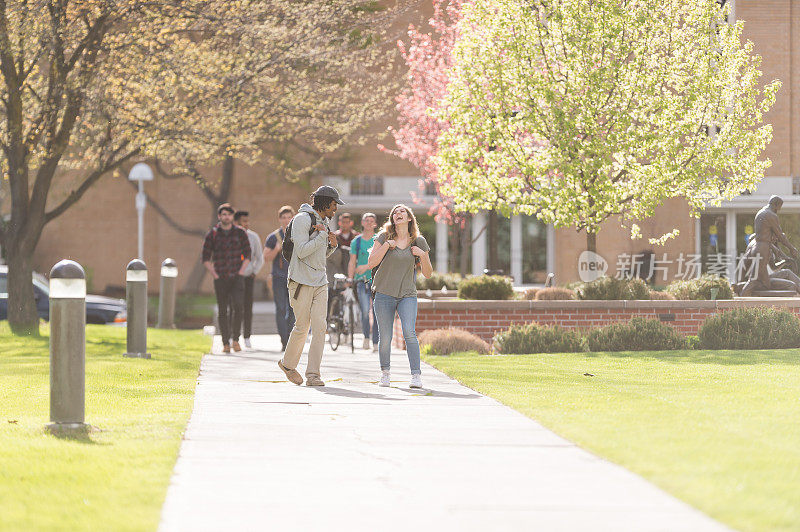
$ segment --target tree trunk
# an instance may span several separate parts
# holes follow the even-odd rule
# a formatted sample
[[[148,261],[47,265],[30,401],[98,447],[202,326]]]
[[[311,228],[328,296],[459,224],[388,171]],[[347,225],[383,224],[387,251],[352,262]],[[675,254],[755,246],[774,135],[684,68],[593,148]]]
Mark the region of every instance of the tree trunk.
[[[203,281],[207,272],[202,260],[202,256],[200,253],[182,290],[187,293],[196,294],[200,293]],[[217,206],[215,206],[212,213],[210,226],[213,226],[217,220]]]
[[[587,231],[586,235],[587,241],[587,250],[596,253],[597,250],[596,245],[596,233],[590,232]]]
[[[8,249],[8,319],[11,330],[16,335],[39,335],[39,321],[34,294],[32,280],[32,267],[29,253],[18,252],[19,246],[14,246],[14,249]]]
[[[209,200],[212,209],[211,214],[210,226],[217,224],[217,210],[220,204],[226,203],[230,195],[234,177],[235,159],[229,156],[225,158],[222,167],[222,177],[218,195],[209,190],[206,195]],[[202,257],[199,257],[193,268],[187,281],[184,286],[183,291],[196,294],[201,291],[202,284],[207,273],[206,269],[202,262]]]

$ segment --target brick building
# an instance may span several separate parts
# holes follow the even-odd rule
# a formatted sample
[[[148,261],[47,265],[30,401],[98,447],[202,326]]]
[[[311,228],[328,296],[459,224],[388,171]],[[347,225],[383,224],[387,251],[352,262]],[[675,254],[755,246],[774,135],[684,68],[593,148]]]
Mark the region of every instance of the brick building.
[[[800,104],[797,87],[800,83],[800,2],[789,0],[729,0],[734,18],[745,21],[745,38],[754,41],[756,52],[763,56],[762,70],[766,80],[779,79],[784,83],[766,120],[774,125],[774,137],[766,152],[773,164],[757,191],[705,212],[699,220],[689,217],[688,209],[680,200],[668,201],[651,220],[640,223],[645,239],[634,241],[616,223],[607,223],[597,238],[598,252],[608,261],[611,272],[644,251],[654,251],[657,259],[673,261],[666,269],[668,280],[675,276],[681,266],[674,260],[681,256],[700,255],[706,269],[715,261],[716,267],[732,273],[733,256],[742,252],[754,215],[772,193],[781,195],[785,201],[781,216],[784,229],[795,243],[800,245]],[[292,185],[272,175],[264,167],[237,165],[230,201],[236,208],[250,210],[252,227],[264,238],[276,225],[276,209],[283,204],[299,205],[318,184],[325,182],[339,187],[348,205],[344,208],[357,215],[367,211],[385,213],[392,204],[402,201],[413,205],[412,193],[418,196],[417,214],[434,251],[433,262],[437,270],[456,270],[466,264],[467,270],[477,274],[487,266],[486,213],[479,213],[471,225],[463,229],[437,224],[425,214],[434,198],[418,188],[418,172],[410,165],[369,145],[314,180]],[[89,192],[77,205],[45,229],[35,257],[35,270],[46,272],[58,260],[69,256],[89,268],[93,291],[124,285],[123,268],[135,255],[137,218],[134,203],[135,190],[124,177],[108,177]],[[585,248],[585,235],[570,229],[552,229],[525,215],[498,220],[498,266],[513,276],[517,285],[542,282],[547,271],[555,272],[558,283],[578,279],[578,257]],[[177,259],[184,283],[200,255],[201,239],[179,232],[150,207],[145,214],[145,261],[152,267],[168,256]],[[169,181],[157,178],[145,188],[183,226],[199,230],[208,229],[212,207],[199,189],[189,181]],[[661,248],[648,247],[647,236],[659,236],[677,226],[681,235]],[[475,240],[462,261],[455,252],[464,231]],[[206,277],[203,287],[210,292],[211,284]]]

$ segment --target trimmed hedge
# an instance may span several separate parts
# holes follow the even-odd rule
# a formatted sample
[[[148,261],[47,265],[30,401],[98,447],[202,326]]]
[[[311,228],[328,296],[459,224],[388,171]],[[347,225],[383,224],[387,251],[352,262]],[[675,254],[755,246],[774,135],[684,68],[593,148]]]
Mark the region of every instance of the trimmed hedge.
[[[550,287],[539,290],[535,295],[534,300],[576,300],[576,295],[574,291],[565,288],[557,287]]]
[[[456,273],[442,273],[434,271],[428,279],[421,275],[417,275],[416,284],[418,290],[440,290],[445,287],[449,290],[457,290],[462,278],[460,274]]]
[[[512,282],[509,277],[484,275],[467,278],[459,284],[458,291],[458,296],[460,299],[483,300],[508,300],[513,298],[514,292]]]
[[[716,288],[717,292],[716,299],[733,299],[733,291],[727,279],[720,277],[706,274],[696,279],[681,280],[673,281],[665,290],[679,300],[711,300],[711,295],[712,289]]]
[[[675,300],[676,298],[671,294],[667,292],[663,291],[650,290],[649,294],[651,300]]]
[[[594,281],[588,283],[584,283],[577,291],[578,299],[585,300],[650,300],[650,290],[644,281],[638,278],[630,279],[618,279],[614,277],[602,277]]]
[[[507,354],[523,354],[561,352],[577,352],[584,351],[583,340],[580,332],[566,329],[556,326],[543,326],[536,323],[521,325],[514,325],[494,336],[494,347],[498,353]]]
[[[526,289],[522,296],[522,299],[529,300],[535,300],[536,298],[536,294],[542,289],[538,288],[534,288],[536,287],[532,288]]]
[[[800,320],[787,310],[778,310],[772,307],[755,307],[734,309],[710,316],[704,322],[699,331],[700,344],[702,349],[769,349],[792,348],[800,347]]]
[[[586,337],[587,345],[590,351],[640,351],[685,349],[689,347],[689,341],[672,327],[661,322],[657,319],[649,319],[638,316],[634,316],[628,323],[615,323],[596,329],[591,330]]]

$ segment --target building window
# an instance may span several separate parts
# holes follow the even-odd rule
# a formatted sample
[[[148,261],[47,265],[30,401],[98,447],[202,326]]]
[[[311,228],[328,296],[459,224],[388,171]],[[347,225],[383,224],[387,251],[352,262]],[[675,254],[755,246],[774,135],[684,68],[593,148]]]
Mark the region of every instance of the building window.
[[[435,196],[436,194],[436,187],[435,183],[431,181],[425,180],[424,183],[424,194],[427,196]]]
[[[709,213],[701,215],[700,221],[701,239],[701,258],[702,272],[714,274],[727,277],[727,263],[736,259],[729,254],[736,250],[727,250],[726,233],[727,221],[725,213]],[[694,271],[688,272],[690,277],[696,277],[699,272]]]
[[[522,215],[522,265],[523,277],[522,282],[526,284],[535,283],[544,283],[547,275],[547,226],[534,216]]]
[[[352,195],[361,196],[380,196],[384,194],[384,181],[383,177],[377,176],[359,176],[351,180],[351,187],[350,191]]]
[[[792,176],[792,195],[800,195],[800,176]]]

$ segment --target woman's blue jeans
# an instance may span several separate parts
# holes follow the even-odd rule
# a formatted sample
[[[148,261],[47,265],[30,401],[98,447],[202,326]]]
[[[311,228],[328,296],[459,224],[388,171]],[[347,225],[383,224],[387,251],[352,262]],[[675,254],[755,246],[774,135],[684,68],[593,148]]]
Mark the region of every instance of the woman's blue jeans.
[[[366,339],[370,337],[370,329],[372,333],[372,343],[377,344],[379,340],[378,326],[374,311],[374,305],[371,304],[372,300],[371,283],[368,281],[356,281],[356,287],[361,317],[362,331]],[[370,328],[370,307],[372,307],[373,324]]]
[[[376,292],[374,300],[374,310],[378,325],[379,335],[379,354],[381,370],[390,370],[390,357],[395,313],[399,314],[411,371],[411,374],[421,374],[420,363],[420,349],[415,330],[415,326],[417,314],[417,296],[398,298]]]

